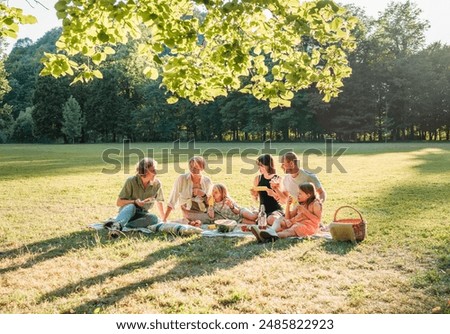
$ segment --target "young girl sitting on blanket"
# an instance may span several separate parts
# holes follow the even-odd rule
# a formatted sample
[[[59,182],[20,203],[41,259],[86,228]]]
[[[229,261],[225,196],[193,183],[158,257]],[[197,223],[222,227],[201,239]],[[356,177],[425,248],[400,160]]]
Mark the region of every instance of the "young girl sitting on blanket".
[[[250,224],[254,224],[258,216],[257,213],[250,212],[247,208],[239,208],[232,198],[228,195],[228,191],[225,185],[219,183],[214,185],[212,189],[212,196],[209,202],[208,214],[211,219],[229,219],[237,221],[239,223]]]
[[[299,185],[298,204],[292,211],[291,206],[294,198],[289,197],[286,208],[285,217],[275,221],[271,229],[264,231],[258,231],[262,241],[267,240],[275,240],[279,238],[296,237],[301,237],[313,235],[319,230],[322,212],[322,204],[317,196],[315,186],[311,183],[304,183]]]

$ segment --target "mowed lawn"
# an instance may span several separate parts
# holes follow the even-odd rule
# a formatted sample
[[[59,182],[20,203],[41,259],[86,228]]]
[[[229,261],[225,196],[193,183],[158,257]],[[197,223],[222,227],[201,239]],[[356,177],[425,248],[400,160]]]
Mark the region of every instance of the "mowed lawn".
[[[271,145],[278,151],[290,147],[303,157],[309,168],[322,168],[318,175],[329,195],[324,207],[324,222],[330,223],[336,210],[345,204],[358,208],[368,223],[368,238],[360,244],[322,240],[285,240],[258,245],[253,238],[230,238],[176,237],[160,234],[130,234],[117,240],[108,239],[106,232],[90,230],[87,226],[116,214],[115,201],[125,179],[131,174],[138,155],[130,155],[130,165],[123,165],[123,145],[0,145],[0,313],[433,313],[449,313],[450,293],[450,143],[360,144],[334,144],[333,152],[345,147],[349,149],[335,161],[325,155],[325,144],[279,143]],[[247,153],[262,149],[262,144],[217,144],[197,143],[196,147],[210,156],[212,181],[225,183],[236,200],[243,206],[258,206],[248,195],[254,176],[252,164],[256,155]],[[153,148],[163,170],[159,176],[167,199],[178,170],[186,167],[186,156],[181,156],[181,163],[163,157],[163,148],[172,149],[173,143],[138,143],[130,146],[145,151]],[[347,218],[351,212],[341,210],[338,218]],[[218,152],[229,153],[221,164]],[[235,154],[236,150],[247,150],[242,158]],[[120,168],[113,175],[113,159]],[[174,211],[170,218],[179,218],[179,211]],[[277,173],[283,174],[277,161]],[[110,157],[105,163],[102,154]]]

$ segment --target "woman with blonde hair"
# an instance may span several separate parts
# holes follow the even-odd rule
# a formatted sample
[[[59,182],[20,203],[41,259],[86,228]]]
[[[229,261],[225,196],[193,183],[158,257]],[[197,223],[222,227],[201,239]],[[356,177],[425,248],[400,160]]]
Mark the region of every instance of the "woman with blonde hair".
[[[202,175],[202,173],[206,166],[206,162],[204,158],[200,156],[194,156],[189,161],[189,172],[181,175],[176,180],[172,189],[163,220],[166,221],[172,211],[179,204],[183,213],[183,217],[190,221],[195,221],[199,220],[203,223],[210,223],[211,221],[207,213],[207,200],[211,194],[212,187],[212,183],[209,177]]]

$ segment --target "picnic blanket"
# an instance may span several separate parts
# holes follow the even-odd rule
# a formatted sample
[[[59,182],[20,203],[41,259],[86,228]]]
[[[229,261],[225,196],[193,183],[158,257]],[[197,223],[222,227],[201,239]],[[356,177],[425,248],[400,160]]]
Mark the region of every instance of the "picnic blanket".
[[[122,230],[122,232],[129,232],[136,231],[141,232],[146,234],[150,234],[153,233],[152,231],[146,228],[130,228],[124,227]],[[94,223],[89,225],[88,224],[88,228],[96,230],[104,230],[102,229],[108,230],[105,228],[103,223]]]
[[[204,237],[219,237],[240,238],[244,238],[248,237],[255,238],[251,232],[243,232],[238,224],[233,231],[225,233],[220,232],[216,229],[209,229],[207,224],[203,224],[201,228],[203,230],[200,234]],[[315,239],[322,238],[328,240],[332,240],[332,237],[329,231],[322,230],[317,233],[311,236],[305,237],[291,237],[288,239]],[[146,228],[125,228],[121,231],[125,233],[136,231],[146,234],[158,233]],[[87,226],[92,229],[99,230],[105,229],[103,223],[95,223]],[[176,221],[171,221],[168,223],[179,224],[186,224],[178,220]]]
[[[208,229],[208,225],[204,224],[201,228],[203,231],[200,235],[207,237],[254,237],[251,232],[243,232],[237,228],[233,232],[224,233],[218,232],[217,228],[213,230]],[[123,233],[135,231],[141,232],[147,234],[158,233],[154,232],[147,228],[130,228],[124,227],[122,231]],[[89,228],[97,230],[103,230],[103,229],[107,230],[102,223],[96,223],[88,225]],[[171,221],[170,223],[184,224],[177,221]]]

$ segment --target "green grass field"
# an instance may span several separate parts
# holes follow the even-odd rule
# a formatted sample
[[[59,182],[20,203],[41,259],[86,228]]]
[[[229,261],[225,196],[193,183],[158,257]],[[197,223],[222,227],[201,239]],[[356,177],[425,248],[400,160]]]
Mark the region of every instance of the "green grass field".
[[[116,215],[115,201],[125,179],[124,166],[115,174],[102,173],[102,169],[111,170],[113,166],[102,161],[102,152],[112,147],[124,151],[120,145],[0,145],[0,313],[433,313],[450,313],[450,167],[450,143],[360,144],[334,144],[334,151],[344,146],[349,148],[338,160],[346,172],[341,172],[334,166],[326,173],[327,159],[324,155],[312,154],[307,161],[310,168],[322,167],[323,171],[318,174],[328,194],[324,209],[324,222],[331,222],[336,209],[343,205],[350,205],[359,209],[368,222],[368,238],[360,244],[329,242],[322,240],[284,240],[266,244],[257,244],[253,238],[234,239],[132,234],[118,240],[109,240],[106,233],[86,229],[88,224]],[[244,206],[256,206],[248,194],[255,174],[240,173],[241,168],[250,169],[250,163],[233,155],[227,164],[214,164],[213,168],[222,168],[219,174],[210,173],[213,181],[225,183],[236,200]],[[131,145],[144,151],[154,147],[157,158],[168,171],[160,174],[166,199],[177,175],[172,159],[166,162],[161,153],[163,148],[169,148],[172,144],[141,144]],[[211,147],[227,153],[232,149],[262,149],[262,144],[234,144],[196,144],[203,152]],[[325,144],[288,144],[272,144],[277,150],[292,148],[299,154],[309,149],[325,150]],[[133,155],[131,159],[130,174],[138,157]],[[170,218],[179,218],[179,211],[174,211]],[[181,167],[187,167],[183,156]]]

